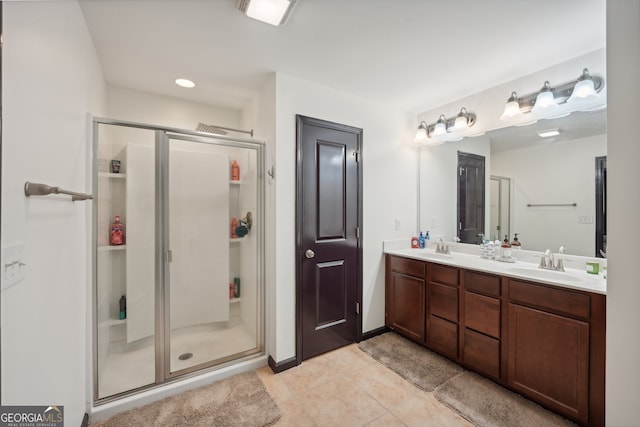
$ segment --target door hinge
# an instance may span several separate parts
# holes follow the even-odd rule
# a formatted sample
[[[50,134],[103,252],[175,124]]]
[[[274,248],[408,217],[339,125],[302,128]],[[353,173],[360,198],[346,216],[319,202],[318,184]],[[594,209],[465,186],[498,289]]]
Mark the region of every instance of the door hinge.
[[[356,314],[360,314],[360,305],[357,301],[356,306]]]
[[[459,222],[459,229],[461,232],[462,228],[462,222]]]
[[[356,227],[355,230],[356,238],[358,239],[360,238],[360,234],[359,227]]]
[[[358,151],[354,151],[353,154],[354,157],[356,162],[359,162],[359,153]]]
[[[172,261],[172,252],[171,250],[167,250],[165,253],[165,262],[167,263],[171,263]]]
[[[464,168],[462,167],[460,167],[459,170],[459,176],[462,176],[464,172]]]

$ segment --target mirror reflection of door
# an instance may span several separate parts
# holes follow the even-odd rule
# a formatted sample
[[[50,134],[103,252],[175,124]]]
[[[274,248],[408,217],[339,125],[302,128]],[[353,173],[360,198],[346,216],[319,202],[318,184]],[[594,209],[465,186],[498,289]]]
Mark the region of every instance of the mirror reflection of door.
[[[469,243],[476,244],[481,243],[485,232],[484,228],[485,224],[485,157],[477,155],[458,151],[458,183],[457,187],[458,199],[457,219],[458,225],[458,237],[462,243]]]
[[[504,235],[511,236],[509,227],[510,221],[510,188],[511,182],[510,178],[492,175],[490,178],[490,227],[488,237],[493,240],[502,240]]]
[[[596,157],[596,215],[596,240],[595,257],[606,257],[607,242],[606,219],[606,186],[607,164],[607,156]]]

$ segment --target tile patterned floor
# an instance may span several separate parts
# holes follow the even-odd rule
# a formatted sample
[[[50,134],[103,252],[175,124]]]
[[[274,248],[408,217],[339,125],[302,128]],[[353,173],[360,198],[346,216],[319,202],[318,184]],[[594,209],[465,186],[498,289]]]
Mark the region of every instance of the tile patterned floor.
[[[256,371],[282,412],[282,418],[274,425],[278,427],[335,426],[345,427],[354,426],[381,427],[386,426],[433,426],[472,427],[473,425],[435,399],[433,393],[422,391],[360,350],[353,344],[306,361],[298,366],[275,375],[268,366]]]

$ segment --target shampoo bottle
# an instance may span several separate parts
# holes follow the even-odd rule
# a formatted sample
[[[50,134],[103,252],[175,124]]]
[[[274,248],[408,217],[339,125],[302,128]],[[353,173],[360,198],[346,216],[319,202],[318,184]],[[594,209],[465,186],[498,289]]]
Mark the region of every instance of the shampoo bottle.
[[[124,225],[120,221],[120,216],[116,214],[114,222],[111,226],[110,233],[110,245],[124,245],[125,241]]]
[[[126,319],[126,298],[124,295],[120,297],[119,304],[119,319],[123,320]]]
[[[239,166],[236,160],[233,160],[231,168],[231,180],[236,181],[240,180],[240,175]]]
[[[422,232],[423,231],[421,231],[418,238],[419,245],[419,249],[420,247],[422,249],[426,247],[426,241],[424,236]]]

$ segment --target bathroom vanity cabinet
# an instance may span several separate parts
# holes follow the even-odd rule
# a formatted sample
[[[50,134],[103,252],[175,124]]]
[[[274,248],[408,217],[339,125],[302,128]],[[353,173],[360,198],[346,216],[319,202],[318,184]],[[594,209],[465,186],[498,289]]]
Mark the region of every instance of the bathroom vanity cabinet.
[[[503,385],[582,425],[597,426],[604,425],[605,328],[605,295],[555,286],[431,262],[386,255],[386,324],[389,328]]]

